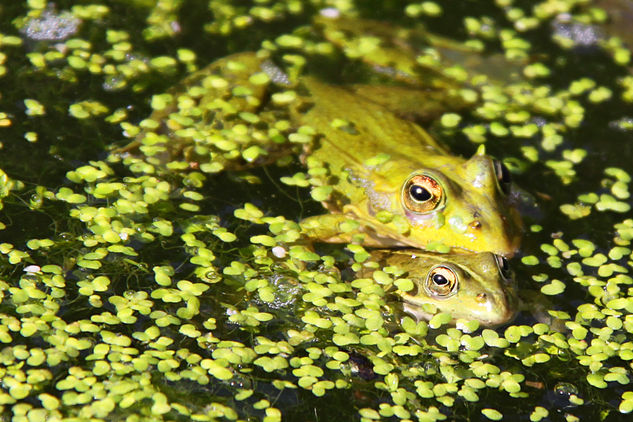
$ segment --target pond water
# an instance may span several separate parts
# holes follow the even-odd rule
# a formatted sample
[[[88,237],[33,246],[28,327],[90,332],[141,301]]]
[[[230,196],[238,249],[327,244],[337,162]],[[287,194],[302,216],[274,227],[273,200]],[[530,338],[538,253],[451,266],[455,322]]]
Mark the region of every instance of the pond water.
[[[625,420],[633,408],[632,372],[633,342],[631,171],[633,159],[633,87],[627,29],[617,19],[607,26],[609,13],[626,17],[626,4],[608,2],[609,12],[581,1],[514,2],[510,0],[458,2],[298,1],[148,0],[87,2],[33,0],[0,6],[0,321],[0,402],[3,420],[57,420],[67,418],[106,420],[502,420]],[[525,226],[520,252],[510,260],[524,305],[512,324],[490,329],[465,320],[453,325],[444,313],[420,323],[407,316],[395,291],[406,283],[395,270],[376,265],[373,278],[357,278],[354,272],[371,262],[370,249],[354,244],[316,244],[312,250],[298,232],[298,220],[322,213],[320,179],[300,164],[298,143],[309,131],[279,122],[270,123],[254,110],[221,122],[214,133],[225,136],[208,150],[169,152],[152,155],[152,145],[120,152],[140,134],[206,130],[196,118],[156,122],[170,92],[184,111],[197,106],[173,90],[184,77],[231,53],[260,50],[293,78],[305,73],[342,84],[386,80],[364,61],[376,34],[338,44],[324,36],[313,20],[322,11],[378,21],[400,48],[402,27],[417,32],[422,25],[442,43],[466,43],[467,54],[417,44],[415,35],[404,48],[420,64],[432,63],[443,52],[431,74],[449,73],[475,101],[469,106],[443,110],[421,123],[456,155],[471,156],[482,145],[511,170]],[[222,172],[222,168],[259,159],[274,137],[290,145],[291,152],[266,165]],[[278,86],[272,101],[284,102],[290,94]],[[256,144],[254,132],[268,141]]]

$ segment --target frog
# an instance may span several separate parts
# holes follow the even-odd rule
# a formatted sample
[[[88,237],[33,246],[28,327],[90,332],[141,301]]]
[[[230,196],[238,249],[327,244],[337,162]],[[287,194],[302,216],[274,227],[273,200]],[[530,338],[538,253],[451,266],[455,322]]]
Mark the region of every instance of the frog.
[[[511,322],[518,312],[520,302],[513,273],[506,258],[489,252],[465,254],[455,253],[439,254],[413,249],[389,249],[371,251],[369,262],[374,262],[384,267],[396,267],[398,277],[411,280],[413,287],[408,291],[397,289],[396,294],[401,298],[404,312],[414,317],[418,321],[431,319],[436,312],[450,313],[452,317],[453,326],[458,319],[475,320],[485,327],[497,327]],[[357,273],[357,277],[371,277],[376,270],[366,265]]]
[[[181,168],[212,173],[224,170],[237,171],[276,160],[291,151],[296,151],[308,169],[308,177],[314,190],[321,188],[319,199],[328,213],[303,219],[300,224],[303,235],[311,241],[339,243],[356,242],[368,247],[407,247],[468,252],[490,252],[510,258],[518,249],[522,230],[521,218],[512,201],[510,172],[501,162],[492,158],[481,148],[470,158],[453,155],[414,120],[425,113],[424,88],[410,85],[417,75],[407,73],[414,65],[400,57],[394,76],[406,85],[336,84],[312,76],[287,74],[273,60],[269,51],[235,53],[219,59],[187,78],[172,90],[147,120],[146,127],[131,144],[116,153],[124,155],[140,149],[152,163],[162,163],[182,160]],[[433,78],[433,107],[437,110],[438,89],[454,90],[455,83],[444,78]],[[406,107],[398,101],[405,97]],[[378,66],[384,72],[385,64]]]
[[[306,79],[302,84],[309,93],[310,109],[299,117],[302,124],[319,128],[320,141],[305,153],[310,159],[327,163],[330,174],[334,175],[333,194],[322,203],[331,214],[306,218],[301,224],[312,237],[328,242],[350,242],[358,232],[364,234],[362,245],[372,247],[401,247],[405,246],[427,249],[438,243],[466,252],[491,252],[510,257],[518,249],[520,237],[520,216],[510,202],[510,174],[501,162],[493,159],[482,149],[468,159],[451,154],[417,124],[400,118],[372,100],[344,87],[324,84],[314,79]],[[358,230],[345,231],[342,227],[350,217],[361,223]],[[350,123],[351,127],[333,127],[328,123],[338,118]]]

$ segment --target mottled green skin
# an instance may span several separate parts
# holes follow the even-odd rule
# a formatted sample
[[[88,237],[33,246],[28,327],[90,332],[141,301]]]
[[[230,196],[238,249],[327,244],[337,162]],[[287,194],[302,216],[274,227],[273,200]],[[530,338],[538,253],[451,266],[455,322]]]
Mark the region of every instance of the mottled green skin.
[[[455,249],[480,252],[488,251],[507,256],[512,255],[519,246],[521,227],[519,214],[499,187],[491,158],[483,154],[467,159],[450,154],[415,123],[402,119],[382,106],[348,88],[323,84],[313,79],[305,79],[302,84],[308,89],[312,107],[308,113],[294,115],[299,122],[314,127],[323,137],[309,152],[309,156],[328,164],[331,173],[338,176],[333,195],[324,204],[330,211],[355,218],[361,222],[361,230],[365,235],[364,245],[377,247],[410,246],[425,249],[431,242],[438,242]],[[424,173],[432,176],[441,184],[444,191],[444,200],[434,211],[423,214],[410,213],[402,204],[402,186],[412,173]],[[381,222],[375,217],[379,211],[386,211],[395,216],[403,217],[406,224],[405,229]],[[350,236],[339,236],[330,218],[331,237],[325,229],[317,234],[321,241],[347,241]],[[367,160],[386,153],[390,158],[379,165],[366,165]],[[332,127],[331,122],[338,118],[349,122],[354,130]]]
[[[430,319],[433,315],[423,310],[423,305],[434,305],[438,312],[450,313],[454,319],[478,320],[483,326],[497,326],[510,322],[517,312],[519,301],[514,280],[500,270],[495,255],[490,253],[462,254],[435,254],[417,250],[379,250],[372,252],[372,259],[386,266],[396,266],[406,272],[400,277],[412,280],[415,288],[408,292],[397,291],[404,301],[404,310],[418,319]],[[457,276],[458,282],[454,295],[444,298],[434,296],[424,287],[430,270],[438,266],[448,266]],[[358,275],[364,277],[371,276],[372,270],[364,269]]]
[[[374,247],[407,246],[431,250],[441,245],[452,250],[482,252],[487,251],[506,256],[512,256],[518,248],[521,234],[521,222],[517,211],[499,186],[492,159],[482,152],[468,159],[453,155],[441,146],[421,127],[403,116],[423,116],[426,105],[424,91],[417,86],[408,91],[403,86],[371,85],[336,86],[308,77],[289,80],[268,60],[249,52],[235,54],[218,60],[188,78],[171,92],[174,101],[150,117],[161,125],[156,131],[140,133],[137,141],[122,151],[138,147],[164,162],[182,156],[193,166],[210,161],[222,169],[238,169],[264,161],[263,157],[244,163],[239,154],[253,144],[265,151],[267,161],[279,156],[286,144],[274,142],[262,134],[282,119],[288,119],[292,127],[311,126],[317,134],[314,141],[305,148],[302,158],[308,165],[325,166],[329,172],[327,184],[332,186],[332,194],[322,202],[330,213],[305,219],[301,225],[305,235],[314,240],[328,242],[350,242],[357,235],[363,235],[362,245]],[[424,213],[411,212],[403,204],[403,186],[412,174],[425,174],[435,179],[444,192],[437,207]],[[277,105],[268,94],[289,88],[300,95],[292,104]],[[235,116],[242,112],[256,114],[257,123],[247,125]],[[249,77],[266,72],[272,81],[255,82]],[[432,107],[437,112],[438,84],[434,84]],[[346,221],[351,218],[361,224],[351,232]],[[183,109],[179,102],[184,95],[191,103]],[[407,55],[398,50],[399,64]],[[337,120],[344,125],[332,125]],[[242,126],[239,132],[231,128]]]

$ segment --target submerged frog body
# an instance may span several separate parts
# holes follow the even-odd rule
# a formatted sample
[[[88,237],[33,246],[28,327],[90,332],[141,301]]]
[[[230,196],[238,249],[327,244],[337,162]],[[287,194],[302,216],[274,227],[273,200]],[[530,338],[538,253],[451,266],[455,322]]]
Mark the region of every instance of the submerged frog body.
[[[514,281],[505,258],[489,253],[463,254],[436,254],[415,250],[377,250],[372,253],[372,259],[386,266],[396,266],[405,272],[401,277],[413,280],[414,288],[407,292],[397,291],[404,303],[404,310],[418,319],[430,319],[433,315],[433,311],[450,313],[454,319],[478,320],[483,326],[497,326],[510,322],[516,314],[519,302]],[[362,277],[371,276],[372,270],[365,268],[358,275]]]
[[[139,149],[151,159],[163,162],[184,158],[187,167],[198,167],[209,174],[225,169],[237,169],[279,156],[281,151],[300,143],[304,145],[302,160],[308,165],[309,175],[320,174],[312,186],[329,188],[325,198],[320,198],[330,213],[307,218],[301,225],[306,236],[316,241],[345,242],[361,239],[362,245],[374,247],[408,246],[425,249],[443,247],[462,251],[491,252],[511,257],[518,247],[521,229],[519,214],[509,201],[509,174],[503,165],[481,152],[468,159],[452,155],[417,124],[404,118],[403,105],[393,112],[391,108],[404,93],[403,87],[377,85],[336,86],[307,77],[289,78],[265,57],[261,58],[255,53],[239,53],[219,60],[191,76],[175,89],[148,120],[156,127],[141,133],[136,141],[123,151]],[[424,108],[423,91],[409,90],[405,109]]]

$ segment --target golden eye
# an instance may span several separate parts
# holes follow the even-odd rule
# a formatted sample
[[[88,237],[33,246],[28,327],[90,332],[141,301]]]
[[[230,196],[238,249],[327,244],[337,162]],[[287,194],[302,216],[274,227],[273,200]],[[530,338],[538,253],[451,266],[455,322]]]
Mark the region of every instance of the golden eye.
[[[513,276],[512,271],[509,265],[508,260],[504,257],[503,256],[495,255],[497,265],[498,269],[504,280],[508,281],[512,280]]]
[[[408,179],[404,185],[402,197],[404,207],[409,211],[417,213],[426,213],[433,210],[441,203],[443,192],[441,185],[433,178],[427,175],[414,175]]]
[[[497,160],[493,160],[495,173],[498,183],[501,189],[504,194],[509,194],[510,192],[512,180],[510,171],[508,169],[501,161]]]
[[[458,279],[456,273],[447,266],[439,265],[430,270],[426,280],[426,289],[431,295],[445,298],[455,293],[458,287]]]

